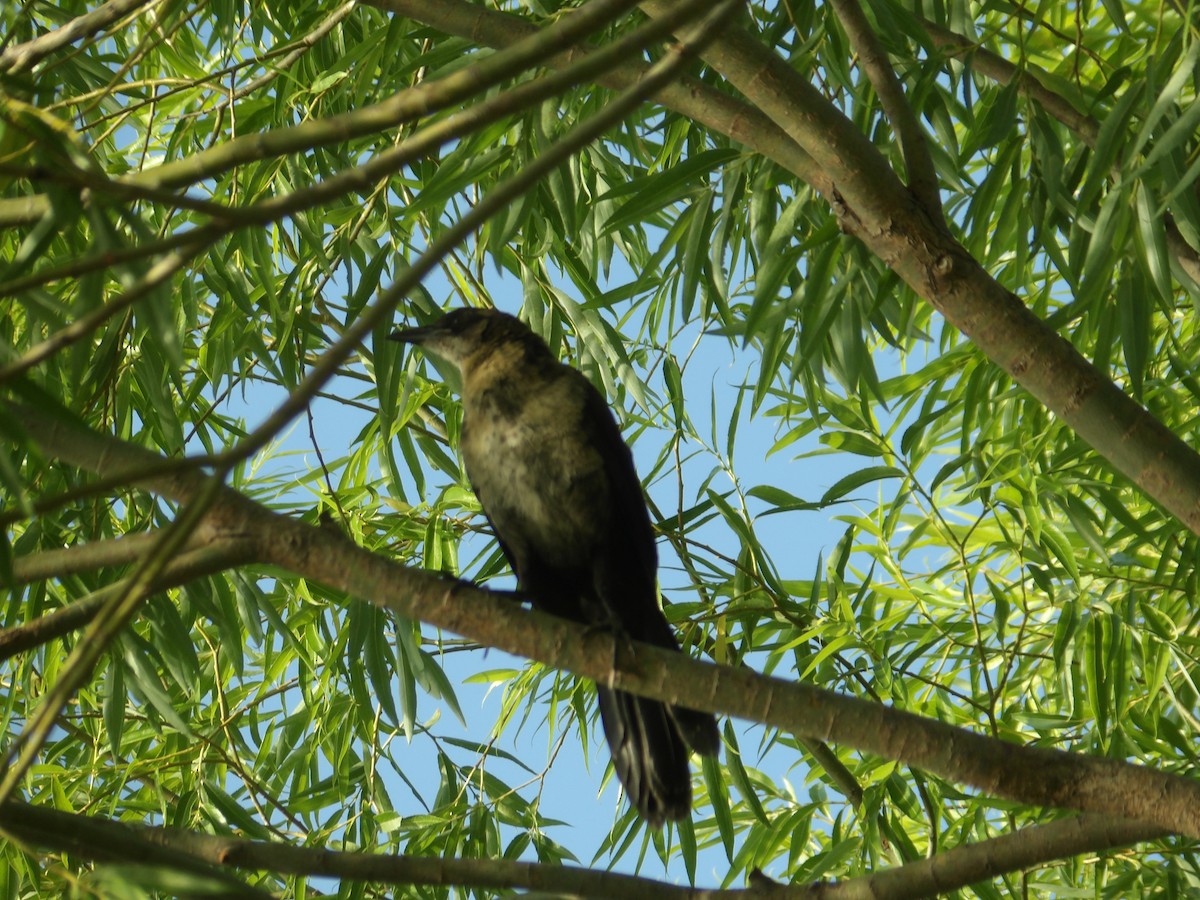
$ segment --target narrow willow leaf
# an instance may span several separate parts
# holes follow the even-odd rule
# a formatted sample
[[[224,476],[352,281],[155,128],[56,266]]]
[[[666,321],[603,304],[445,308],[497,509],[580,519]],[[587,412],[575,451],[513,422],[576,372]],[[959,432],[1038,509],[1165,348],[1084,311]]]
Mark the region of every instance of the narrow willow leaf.
[[[821,504],[828,504],[841,499],[858,488],[876,481],[904,477],[904,471],[891,466],[873,466],[850,474],[840,479],[826,491],[821,500]]]

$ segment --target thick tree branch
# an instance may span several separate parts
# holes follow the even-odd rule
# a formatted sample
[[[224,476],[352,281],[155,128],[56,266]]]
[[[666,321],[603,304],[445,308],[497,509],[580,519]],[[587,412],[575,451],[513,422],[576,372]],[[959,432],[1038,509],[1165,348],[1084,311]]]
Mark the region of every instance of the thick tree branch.
[[[158,865],[210,879],[212,890],[219,890],[219,896],[252,900],[270,900],[273,894],[246,886],[230,872],[221,870],[219,865],[205,860],[189,850],[176,848],[163,841],[155,840],[154,829],[17,802],[10,801],[0,804],[0,831],[30,846],[68,852],[90,861],[116,861],[135,862],[142,865]]]
[[[230,489],[221,488],[206,518],[209,526],[259,538],[259,558],[414,619],[520,656],[536,659],[617,688],[702,710],[719,712],[774,726],[803,737],[845,744],[973,786],[992,795],[1035,806],[1055,806],[1123,818],[1200,838],[1200,782],[1115,760],[1009,743],[856,698],[751,672],[698,662],[650,645],[636,645],[636,658],[628,659],[625,642],[540,613],[525,610],[485,590],[400,565],[367,552],[337,534],[271,512]],[[30,434],[45,454],[104,475],[111,466],[127,469],[155,458],[151,452],[67,424],[41,411],[23,407],[18,410]],[[196,495],[208,480],[199,472],[148,480],[147,486],[180,501]]]
[[[1200,534],[1200,455],[1148,411],[1124,393],[989,274],[948,231],[923,212],[870,141],[790,65],[740,28],[730,27],[702,54],[706,62],[785,130],[828,172],[835,189],[824,193],[842,223],[988,357],[1068,425],[1124,475],[1184,523],[1193,533]],[[648,0],[641,5],[653,15],[662,15],[670,4]]]
[[[655,900],[660,897],[695,898],[703,896],[748,896],[746,891],[709,892],[634,876],[575,867],[486,859],[455,859],[374,853],[335,852],[327,850],[184,831],[180,829],[127,824],[90,816],[75,815],[26,804],[9,803],[0,808],[0,826],[30,843],[40,846],[68,849],[87,858],[120,858],[132,861],[165,859],[187,861],[188,871],[211,871],[214,866],[273,872],[283,875],[305,875],[404,885],[462,886],[488,890],[531,890],[588,897],[620,897],[632,900]],[[90,847],[82,847],[74,836],[88,834]]]
[[[1055,859],[1061,859],[1087,852],[1100,852],[1160,837],[1162,833],[1154,828],[1128,821],[1115,821],[1106,816],[1083,815],[1018,830],[972,845],[953,848],[928,858],[867,876],[825,886],[818,896],[823,900],[914,900],[942,895],[1007,873],[1021,871]]]

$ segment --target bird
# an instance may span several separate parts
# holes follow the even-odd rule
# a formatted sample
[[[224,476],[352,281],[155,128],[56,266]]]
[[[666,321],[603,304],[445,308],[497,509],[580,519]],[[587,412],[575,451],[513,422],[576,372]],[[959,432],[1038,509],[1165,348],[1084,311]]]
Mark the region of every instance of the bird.
[[[558,361],[546,343],[518,318],[491,308],[456,308],[426,326],[396,329],[388,337],[413,345],[456,367],[461,377],[462,422],[460,448],[467,476],[504,554],[517,578],[518,593],[540,611],[675,651],[681,648],[658,602],[657,549],[647,505],[630,450],[604,397],[580,371]],[[652,828],[688,817],[691,809],[690,749],[703,756],[718,756],[721,742],[714,715],[596,684],[598,707],[615,772],[631,804]]]

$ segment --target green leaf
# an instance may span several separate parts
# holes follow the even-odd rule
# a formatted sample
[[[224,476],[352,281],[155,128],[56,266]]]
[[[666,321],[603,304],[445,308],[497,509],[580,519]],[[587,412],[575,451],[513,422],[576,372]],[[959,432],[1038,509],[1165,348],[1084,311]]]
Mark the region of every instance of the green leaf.
[[[823,432],[818,440],[835,450],[839,450],[865,456],[878,457],[884,455],[884,449],[879,446],[874,436],[868,434],[845,431]]]
[[[103,715],[108,746],[114,757],[120,757],[125,722],[126,694],[122,666],[114,659],[107,668],[103,684]]]
[[[1108,182],[1122,152],[1130,123],[1134,120],[1132,110],[1140,102],[1146,85],[1134,82],[1102,120],[1093,151],[1088,159],[1087,176],[1077,193],[1077,209],[1088,211],[1093,207],[1103,186]],[[1135,155],[1141,149],[1138,143],[1130,154]]]
[[[701,756],[703,774],[707,788],[712,811],[727,859],[732,861],[734,857],[735,836],[730,799],[716,756]]]
[[[1078,626],[1080,620],[1078,602],[1073,599],[1062,607],[1061,612],[1055,625],[1053,640],[1053,657],[1057,671],[1062,672],[1066,669],[1074,655],[1073,649]]]
[[[840,479],[824,493],[820,502],[822,506],[840,500],[848,494],[865,485],[877,481],[904,477],[903,471],[891,466],[876,466],[866,468],[850,474]]]
[[[657,212],[686,195],[694,195],[697,187],[706,184],[711,173],[720,167],[738,158],[741,151],[729,149],[702,151],[686,161],[663,172],[632,179],[602,195],[598,200],[607,201],[630,197],[608,221],[605,227],[607,233],[645,219],[652,219]]]
[[[1142,398],[1146,371],[1153,352],[1150,343],[1152,306],[1144,290],[1146,286],[1138,276],[1136,269],[1125,269],[1117,282],[1116,297],[1117,314],[1122,351],[1129,375],[1131,392],[1137,400]]]
[[[467,723],[459,704],[452,685],[442,668],[433,657],[422,651],[420,675],[421,683],[430,693],[433,697],[445,701],[459,722],[466,728]]]
[[[1139,183],[1135,196],[1138,233],[1140,240],[1140,251],[1139,261],[1155,288],[1159,298],[1164,300],[1172,295],[1171,274],[1165,224],[1160,210],[1153,209],[1144,183]]]
[[[1193,42],[1156,98],[1150,111],[1146,116],[1133,146],[1133,154],[1139,154],[1152,137],[1160,122],[1177,103],[1181,93],[1193,78],[1197,62],[1200,58],[1200,46]]]
[[[176,711],[170,695],[164,690],[161,680],[146,655],[148,647],[141,639],[131,635],[126,635],[121,642],[124,660],[128,668],[130,677],[130,686],[148,702],[161,717],[173,728],[185,736],[191,738],[192,732],[187,722]]]
[[[362,660],[376,700],[388,720],[398,725],[401,721],[394,700],[395,688],[393,675],[398,668],[392,643],[384,628],[388,616],[373,606],[356,604],[356,613],[361,618],[364,631],[362,638]],[[405,720],[405,731],[411,731],[412,721]]]
[[[769,820],[758,798],[757,793],[742,762],[742,755],[731,722],[726,721],[724,729],[724,737],[726,768],[729,773],[731,781],[754,816],[765,825],[769,824]]]

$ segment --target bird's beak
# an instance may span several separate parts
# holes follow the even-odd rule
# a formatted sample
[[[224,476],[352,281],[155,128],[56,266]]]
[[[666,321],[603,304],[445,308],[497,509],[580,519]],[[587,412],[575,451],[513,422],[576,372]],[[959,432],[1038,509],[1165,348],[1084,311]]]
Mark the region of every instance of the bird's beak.
[[[400,329],[396,329],[388,336],[390,340],[401,342],[416,344],[421,344],[430,334],[432,330],[429,326],[419,327]]]

